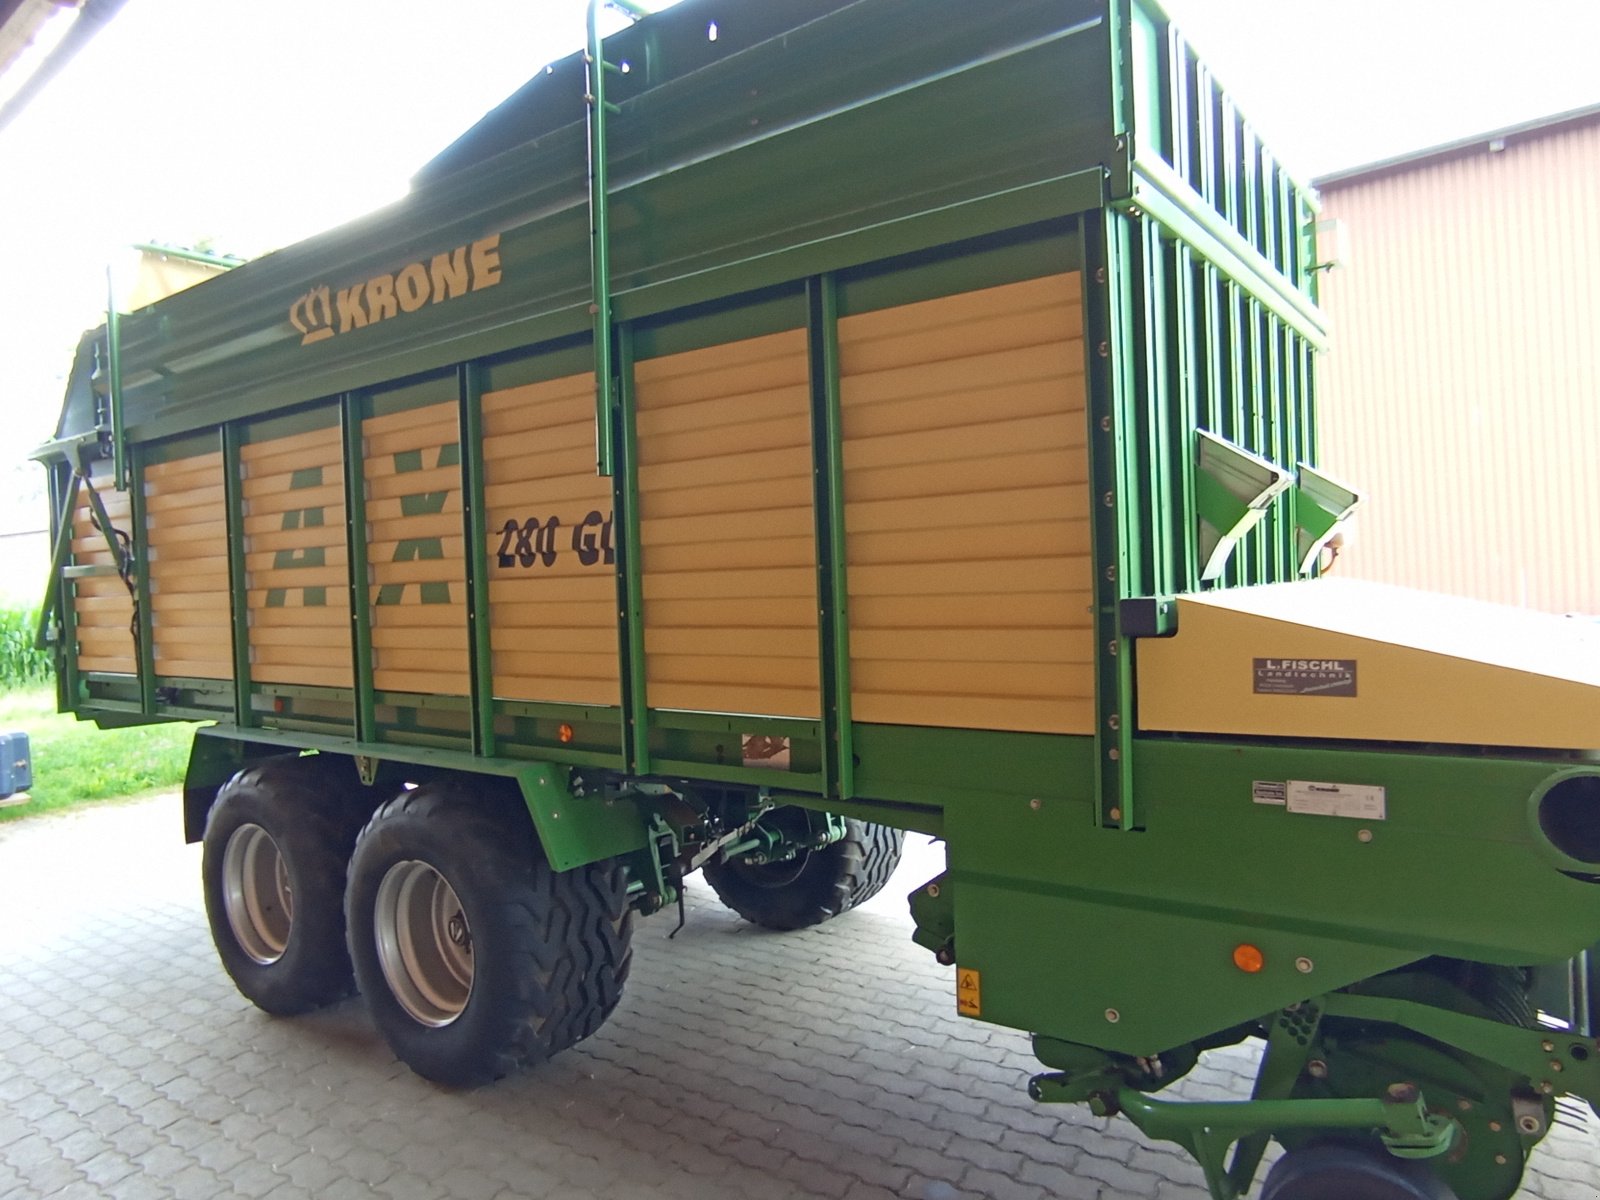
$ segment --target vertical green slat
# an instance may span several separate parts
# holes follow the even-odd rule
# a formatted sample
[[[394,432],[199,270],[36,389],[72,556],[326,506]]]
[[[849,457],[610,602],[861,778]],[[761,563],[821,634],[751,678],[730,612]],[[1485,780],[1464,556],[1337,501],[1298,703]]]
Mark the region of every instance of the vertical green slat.
[[[1306,414],[1304,403],[1306,382],[1302,367],[1300,337],[1286,324],[1282,330],[1285,343],[1286,399],[1291,415],[1290,439],[1283,466],[1293,472],[1305,458]],[[1277,505],[1277,515],[1281,523],[1281,537],[1285,540],[1286,578],[1296,579],[1297,557],[1295,553],[1296,503],[1295,489],[1290,489]]]
[[[1239,224],[1238,166],[1239,158],[1239,123],[1237,111],[1230,96],[1223,95],[1220,100],[1221,110],[1221,122],[1222,162],[1219,180],[1223,214],[1229,224],[1237,228]]]
[[[137,662],[141,710],[153,714],[156,708],[156,693],[152,615],[150,606],[148,521],[143,491],[145,455],[142,445],[128,448],[124,466],[127,473],[127,490],[129,495],[131,532],[129,551],[135,582],[135,620],[137,632]]]
[[[1303,339],[1298,339],[1299,365],[1299,375],[1302,392],[1302,437],[1301,460],[1313,466],[1320,466],[1320,428],[1317,415],[1316,400],[1316,384],[1312,366],[1313,348]],[[1298,498],[1291,489],[1288,516],[1292,531],[1296,518],[1295,505],[1299,503]]]
[[[1219,115],[1217,109],[1219,90],[1209,68],[1202,63],[1196,63],[1197,99],[1196,114],[1199,122],[1201,141],[1201,160],[1203,175],[1202,197],[1213,209],[1220,209],[1220,181],[1218,177],[1220,150],[1217,143],[1218,121]]]
[[[613,494],[618,580],[619,641],[622,658],[621,680],[623,689],[622,740],[625,760],[636,774],[648,774],[651,768],[649,717],[643,620],[638,448],[634,370],[634,343],[632,326],[624,325],[618,330],[619,388],[618,438],[622,455],[621,468],[613,473]]]
[[[1255,450],[1248,410],[1245,342],[1247,338],[1245,301],[1242,289],[1233,280],[1224,278],[1222,286],[1226,299],[1227,324],[1224,334],[1227,358],[1226,367],[1229,410],[1230,437],[1246,449]],[[1257,566],[1256,546],[1253,537],[1242,538],[1234,557],[1234,583],[1247,586],[1254,577]]]
[[[492,756],[496,753],[493,666],[491,638],[490,583],[487,549],[488,537],[484,494],[485,484],[483,420],[482,416],[483,368],[478,362],[463,364],[459,372],[461,461],[464,531],[467,549],[465,559],[472,710],[472,747],[477,755]]]
[[[1286,365],[1283,353],[1282,323],[1271,311],[1263,308],[1261,317],[1266,360],[1268,399],[1266,406],[1269,450],[1267,456],[1273,462],[1293,470],[1289,434],[1293,426],[1292,397],[1287,388]],[[1293,578],[1288,538],[1281,524],[1281,505],[1275,505],[1267,520],[1264,534],[1272,551],[1272,581],[1279,582]]]
[[[1170,163],[1181,178],[1190,178],[1191,165],[1190,132],[1191,128],[1188,83],[1188,60],[1182,39],[1175,27],[1168,26],[1167,57],[1168,91],[1170,107]]]
[[[366,402],[361,393],[346,393],[340,400],[341,427],[344,438],[347,529],[347,556],[349,567],[349,600],[351,608],[356,739],[360,741],[373,741],[376,735],[376,726],[373,678],[372,620],[368,566],[365,480],[362,417]]]
[[[1221,315],[1218,300],[1218,272],[1210,263],[1202,261],[1199,265],[1200,285],[1202,294],[1205,395],[1205,423],[1207,430],[1219,436],[1227,436],[1222,420],[1222,357],[1219,352],[1221,325]]]
[[[823,695],[824,765],[825,785],[831,793],[847,799],[854,793],[854,765],[849,632],[849,607],[844,519],[844,491],[837,286],[835,276],[825,275],[808,281],[813,430],[814,498],[818,560],[819,647]]]
[[[248,594],[245,554],[244,511],[241,458],[241,432],[238,425],[222,426],[221,439],[225,493],[225,508],[228,545],[229,585],[234,673],[234,712],[236,725],[244,729],[255,723],[251,706],[251,683]]]
[[[1153,222],[1137,218],[1132,226],[1137,253],[1130,281],[1139,300],[1142,352],[1136,367],[1136,384],[1132,395],[1143,399],[1137,478],[1127,481],[1137,487],[1141,502],[1140,525],[1146,532],[1144,562],[1138,577],[1124,580],[1125,595],[1152,595],[1172,592],[1171,567],[1174,556],[1170,545],[1176,506],[1170,487],[1171,473],[1170,445],[1167,434],[1167,408],[1172,401],[1165,331],[1167,292],[1159,227]]]
[[[1094,563],[1096,694],[1096,784],[1100,825],[1128,830],[1136,824],[1131,773],[1132,689],[1128,644],[1121,634],[1119,606],[1131,564],[1138,559],[1138,533],[1125,511],[1123,488],[1127,459],[1137,457],[1132,434],[1138,427],[1129,406],[1131,342],[1127,305],[1130,262],[1126,217],[1104,210],[1084,216],[1080,228],[1084,274],[1084,304],[1089,391],[1087,407]]]
[[[1261,305],[1241,288],[1240,293],[1240,314],[1241,400],[1247,436],[1243,444],[1253,453],[1269,458],[1271,452],[1265,440],[1265,414],[1263,410],[1263,386],[1264,366],[1261,355],[1260,328]],[[1264,582],[1270,570],[1266,525],[1262,521],[1251,532],[1248,539],[1254,559],[1254,570],[1246,581],[1251,584]]]
[[[1176,242],[1170,250],[1172,300],[1171,341],[1175,392],[1171,424],[1177,451],[1177,472],[1174,482],[1175,494],[1184,502],[1179,532],[1181,564],[1173,591],[1198,589],[1200,570],[1195,495],[1196,430],[1200,414],[1200,366],[1196,356],[1196,306],[1193,253],[1187,246]]]

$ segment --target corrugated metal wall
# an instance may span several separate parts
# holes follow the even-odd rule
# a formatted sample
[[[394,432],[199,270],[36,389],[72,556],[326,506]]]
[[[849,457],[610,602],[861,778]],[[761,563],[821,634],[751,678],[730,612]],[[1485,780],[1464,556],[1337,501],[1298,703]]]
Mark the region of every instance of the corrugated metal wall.
[[[1323,358],[1320,395],[1323,465],[1368,494],[1355,537],[1334,569],[1339,573],[1552,611],[1600,613],[1600,114],[1507,138],[1498,152],[1483,145],[1324,184],[1324,217],[1345,223],[1349,262],[1327,275],[1322,298],[1333,322],[1333,349]]]

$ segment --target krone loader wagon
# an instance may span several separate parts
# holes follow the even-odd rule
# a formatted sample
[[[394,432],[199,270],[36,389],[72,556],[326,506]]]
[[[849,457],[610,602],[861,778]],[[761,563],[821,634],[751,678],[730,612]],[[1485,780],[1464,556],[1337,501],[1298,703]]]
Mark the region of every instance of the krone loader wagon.
[[[958,1013],[1033,1034],[1038,1102],[1082,1102],[1192,1151],[1218,1200],[1246,1194],[1273,1138],[1287,1149],[1263,1184],[1270,1200],[1506,1200],[1558,1108],[1600,1099],[1595,943],[1600,937],[1600,650],[1579,624],[1315,576],[1357,496],[1317,469],[1313,360],[1322,342],[1311,194],[1282,168],[1153,0],[684,0],[551,65],[421,171],[408,198],[368,218],[240,267],[84,336],[55,439],[39,453],[50,474],[56,553],[46,619],[63,709],[106,725],[200,719],[183,795],[219,957],[242,992],[269,1013],[302,1013],[359,989],[393,1052],[428,1079],[477,1085],[548,1057],[599,1029],[620,998],[634,918],[673,906],[695,870],[746,920],[785,930],[833,919],[884,887],[908,829],[944,839],[948,869],[912,893],[917,942],[949,965]],[[1266,1047],[1253,1096],[1232,1104],[1160,1099],[1205,1050],[1252,1038]]]

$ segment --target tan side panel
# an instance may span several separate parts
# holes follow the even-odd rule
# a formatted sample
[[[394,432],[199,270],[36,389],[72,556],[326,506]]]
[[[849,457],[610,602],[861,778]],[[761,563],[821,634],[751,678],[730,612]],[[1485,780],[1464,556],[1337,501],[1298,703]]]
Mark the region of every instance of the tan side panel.
[[[126,584],[115,574],[77,579],[73,584],[78,669],[85,672],[137,673],[137,665],[132,631],[133,601]],[[72,517],[72,562],[76,565],[116,566],[104,533],[94,526],[86,485],[80,489],[78,502]],[[111,463],[101,461],[92,465],[91,477],[114,529],[132,535],[131,508],[127,492],[111,490]]]
[[[1590,750],[1600,745],[1600,637],[1588,633],[1585,622],[1352,580],[1323,580],[1264,588],[1252,588],[1178,599],[1178,635],[1139,641],[1137,663],[1140,729],[1255,736]]]
[[[840,322],[845,487],[853,716],[865,722],[1084,734],[1093,732],[1091,571],[1081,308],[1078,276],[1066,274],[848,317]]]
[[[588,373],[485,394],[482,399],[494,694],[499,698],[576,704],[620,705],[620,687],[611,483],[594,472],[594,377]]]
[[[470,690],[457,404],[451,401],[366,420],[363,424],[369,561],[371,577],[374,683],[377,690],[446,695],[467,695]]]
[[[150,568],[150,593],[154,670],[159,677],[232,679],[233,670],[227,525],[222,455],[219,451],[146,466],[143,483]]]
[[[353,677],[348,581],[342,435],[337,425],[242,446],[245,551],[252,679],[262,682],[351,688]]]
[[[654,707],[819,718],[820,691],[807,344],[805,331],[797,330],[641,362],[636,365],[645,635],[649,703]]]

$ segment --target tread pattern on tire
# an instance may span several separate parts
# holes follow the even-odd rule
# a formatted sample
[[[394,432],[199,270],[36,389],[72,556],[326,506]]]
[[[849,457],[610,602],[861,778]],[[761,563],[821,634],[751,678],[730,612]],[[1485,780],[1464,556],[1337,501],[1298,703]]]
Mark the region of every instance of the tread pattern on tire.
[[[360,825],[356,808],[331,778],[327,765],[310,758],[285,756],[258,763],[238,772],[219,791],[207,817],[202,863],[206,909],[220,960],[242,994],[263,1010],[278,1016],[301,1015],[346,998],[356,990],[346,946],[343,899],[349,855]],[[289,942],[282,957],[272,964],[258,964],[239,946],[217,891],[227,837],[240,823],[258,824],[273,837],[290,873],[296,901]]]
[[[500,794],[471,793],[464,785],[442,783],[406,791],[378,808],[358,839],[347,897],[347,919],[356,974],[382,1033],[399,1058],[424,1077],[453,1086],[476,1086],[537,1064],[596,1032],[618,1004],[631,966],[632,911],[627,906],[626,873],[614,859],[559,873],[548,866],[520,800]],[[381,875],[399,856],[425,860],[451,884],[469,917],[476,953],[496,956],[476,961],[473,993],[460,1017],[437,1030],[417,1023],[392,998],[373,944],[371,900]]]
[[[901,859],[904,836],[901,830],[876,823],[860,822],[863,830],[860,841],[862,852],[861,864],[854,876],[846,906],[847,910],[867,901],[881,891],[898,867]]]
[[[845,836],[821,850],[809,852],[795,879],[782,886],[765,886],[751,870],[734,863],[708,864],[702,872],[721,902],[749,922],[773,930],[792,931],[818,925],[846,912],[878,894],[898,867],[903,845],[903,832],[888,826],[847,818]]]

